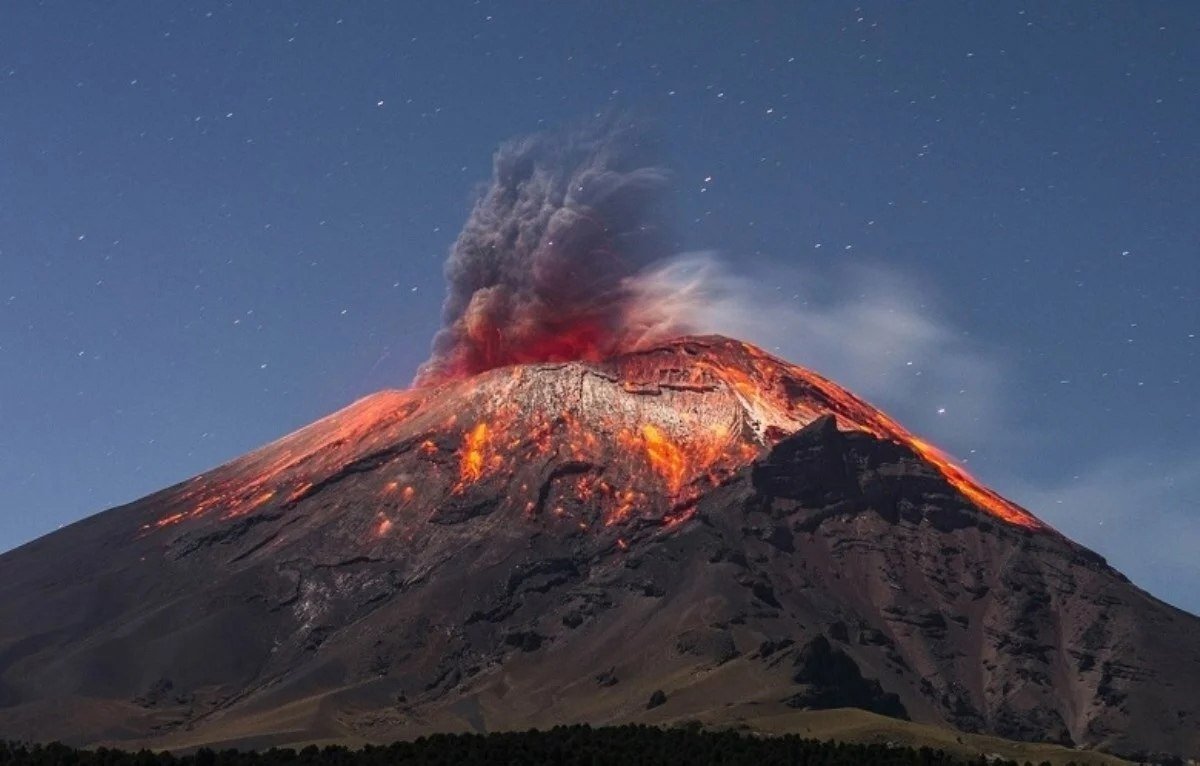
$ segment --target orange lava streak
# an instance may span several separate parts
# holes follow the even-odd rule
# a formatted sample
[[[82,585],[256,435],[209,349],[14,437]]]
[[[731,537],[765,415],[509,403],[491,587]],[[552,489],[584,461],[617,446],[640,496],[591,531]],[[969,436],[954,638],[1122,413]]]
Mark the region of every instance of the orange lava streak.
[[[314,485],[310,482],[303,482],[292,491],[288,496],[286,502],[295,502],[302,498]]]
[[[481,422],[465,435],[460,453],[460,475],[461,485],[477,481],[483,474],[485,463],[485,456],[484,451],[487,445],[489,433],[487,423]]]
[[[385,391],[365,398],[344,409],[196,479],[177,497],[177,502],[186,506],[142,527],[143,531],[171,526],[215,512],[221,520],[228,520],[251,513],[272,501],[290,504],[303,499],[314,488],[314,482],[335,472],[361,454],[388,443],[394,430],[418,409],[422,401],[420,392]]]
[[[835,391],[841,395],[835,399],[849,410],[851,422],[877,437],[891,440],[906,445],[935,467],[950,484],[980,508],[1012,524],[1032,529],[1043,528],[1042,523],[1027,511],[983,486],[949,458],[944,452],[909,432],[889,417],[871,407],[844,390]],[[818,376],[812,375],[813,382],[818,382],[831,394],[835,393],[833,384]]]
[[[185,512],[178,512],[164,517],[151,524],[142,525],[143,530],[154,528],[159,528],[171,525],[185,520],[189,515]]]
[[[643,424],[641,431],[641,436],[646,457],[652,469],[661,476],[672,494],[678,493],[683,484],[688,464],[680,447],[667,438],[661,430],[652,424]]]
[[[911,435],[909,445],[924,458],[934,465],[948,482],[973,503],[984,510],[1012,524],[1031,529],[1039,529],[1045,526],[1026,510],[1007,500],[981,484],[956,464],[943,451]]]
[[[247,514],[256,508],[270,501],[276,494],[276,490],[267,490],[257,495],[248,503],[235,508],[226,513],[225,518],[231,518]]]
[[[767,378],[765,370],[769,367],[783,367],[816,390],[826,401],[827,409],[835,414],[844,425],[866,432],[878,438],[889,440],[907,446],[936,468],[945,480],[979,508],[1009,523],[1029,529],[1044,529],[1045,525],[1029,512],[982,485],[941,450],[911,433],[890,417],[835,383],[807,369],[775,360],[753,346],[742,344],[744,349],[753,357],[755,370]],[[757,384],[751,377],[737,371],[725,369],[725,374],[736,375],[734,385],[743,396],[754,396],[757,403],[762,403],[765,381]]]

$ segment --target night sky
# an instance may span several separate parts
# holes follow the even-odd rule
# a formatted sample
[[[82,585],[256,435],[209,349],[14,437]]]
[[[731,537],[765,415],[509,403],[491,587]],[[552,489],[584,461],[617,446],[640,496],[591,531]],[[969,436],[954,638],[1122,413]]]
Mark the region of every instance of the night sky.
[[[428,353],[445,290],[441,266],[502,140],[619,112],[645,122],[662,139],[675,190],[676,251],[704,259],[724,287],[711,319],[721,328],[836,378],[958,456],[982,479],[1103,556],[1156,596],[1200,613],[1200,182],[1200,5],[1177,3],[550,3],[325,3],[5,3],[0,22],[0,550],[197,474],[381,388],[406,386]]]

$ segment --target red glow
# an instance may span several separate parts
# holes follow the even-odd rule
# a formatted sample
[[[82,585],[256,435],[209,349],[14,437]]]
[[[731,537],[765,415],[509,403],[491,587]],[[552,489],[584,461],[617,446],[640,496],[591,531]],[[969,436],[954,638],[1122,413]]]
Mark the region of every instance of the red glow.
[[[444,361],[444,365],[434,374],[427,375],[419,381],[419,385],[426,386],[472,377],[486,371],[506,366],[550,362],[585,361],[598,361],[614,353],[622,344],[615,339],[613,333],[597,320],[586,317],[574,317],[568,325],[546,327],[536,334],[523,333],[517,343],[509,339],[502,328],[487,325],[481,318],[467,322],[466,329],[471,342],[459,347],[456,357]]]

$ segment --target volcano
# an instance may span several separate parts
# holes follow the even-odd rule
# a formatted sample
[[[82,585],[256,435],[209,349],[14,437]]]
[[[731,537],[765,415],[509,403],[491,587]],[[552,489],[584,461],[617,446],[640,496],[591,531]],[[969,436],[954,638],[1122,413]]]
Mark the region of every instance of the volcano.
[[[1146,594],[1092,553],[968,476],[955,462],[837,384],[738,341],[713,336],[685,338],[599,360],[521,364],[411,390],[382,392],[210,473],[72,525],[0,557],[0,734],[32,739],[168,747],[221,743],[261,746],[309,741],[387,741],[440,731],[520,729],[565,723],[676,722],[738,727],[806,708],[852,707],[973,732],[1138,753],[1200,754],[1200,620]]]

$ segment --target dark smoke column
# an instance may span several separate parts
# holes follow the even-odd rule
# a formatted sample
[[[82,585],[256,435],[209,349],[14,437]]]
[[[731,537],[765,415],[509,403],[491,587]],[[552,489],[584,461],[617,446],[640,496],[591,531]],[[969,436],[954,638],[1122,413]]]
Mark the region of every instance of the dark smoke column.
[[[570,134],[540,134],[503,143],[494,156],[492,181],[474,207],[449,256],[445,269],[449,289],[443,308],[443,326],[434,339],[431,357],[419,370],[415,385],[426,385],[514,363],[600,358],[657,338],[663,327],[648,322],[644,305],[639,307],[634,281],[639,272],[669,254],[665,205],[668,190],[667,173],[652,161],[654,151],[645,133],[628,123],[609,123]]]

